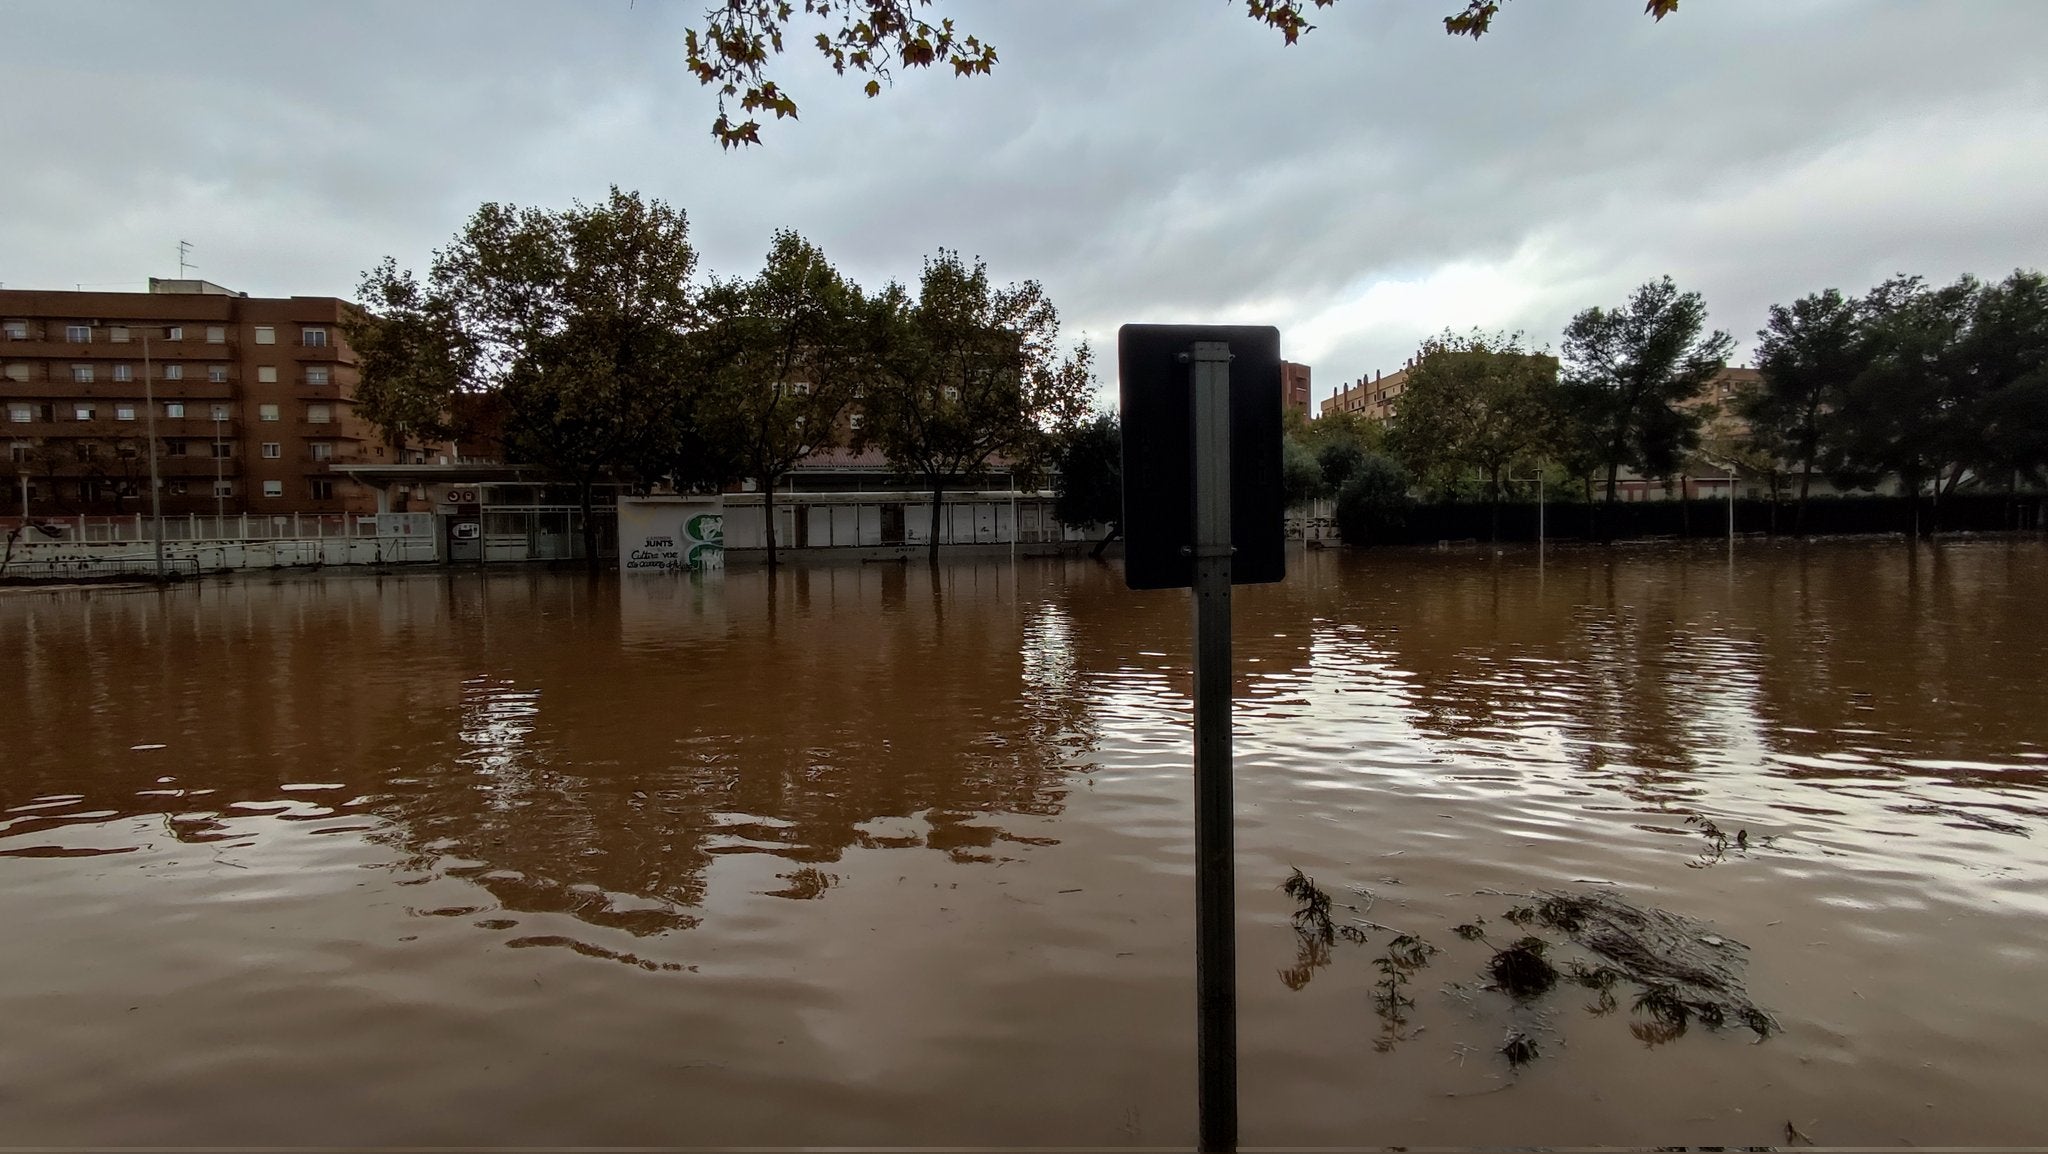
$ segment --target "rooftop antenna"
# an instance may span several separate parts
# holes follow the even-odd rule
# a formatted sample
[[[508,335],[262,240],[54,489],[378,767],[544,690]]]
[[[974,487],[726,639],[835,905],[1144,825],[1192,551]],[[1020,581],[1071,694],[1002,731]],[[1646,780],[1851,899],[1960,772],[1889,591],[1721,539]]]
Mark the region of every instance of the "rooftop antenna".
[[[192,247],[191,243],[181,239],[178,243],[180,279],[187,279],[185,275],[188,269],[196,269],[197,266],[191,265],[186,259]]]

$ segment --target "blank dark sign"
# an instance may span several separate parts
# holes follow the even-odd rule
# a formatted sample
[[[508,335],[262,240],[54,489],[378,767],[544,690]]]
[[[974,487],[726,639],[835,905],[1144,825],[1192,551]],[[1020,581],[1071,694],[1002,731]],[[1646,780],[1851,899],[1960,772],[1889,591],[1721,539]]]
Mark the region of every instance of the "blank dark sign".
[[[1282,384],[1278,329],[1268,326],[1124,325],[1118,332],[1126,585],[1134,589],[1190,587],[1193,561],[1183,550],[1192,544],[1192,407],[1190,366],[1179,359],[1195,341],[1221,341],[1230,344],[1231,480],[1232,584],[1276,582],[1284,578],[1284,508],[1282,488]]]

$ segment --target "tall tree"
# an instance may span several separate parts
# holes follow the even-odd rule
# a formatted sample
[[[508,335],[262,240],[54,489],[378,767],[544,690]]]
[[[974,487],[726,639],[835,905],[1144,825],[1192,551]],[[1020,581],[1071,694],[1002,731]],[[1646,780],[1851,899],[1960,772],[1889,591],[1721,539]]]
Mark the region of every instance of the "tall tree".
[[[2001,283],[1980,288],[1963,352],[1979,382],[1971,424],[1979,439],[1974,463],[1986,481],[2013,490],[2022,475],[2039,480],[2048,463],[2048,278],[2037,271],[2017,270]]]
[[[360,379],[354,393],[355,413],[376,426],[393,448],[401,448],[411,439],[439,441],[455,435],[455,398],[471,383],[476,352],[448,296],[423,286],[410,270],[402,270],[388,255],[377,267],[365,273],[359,291],[361,307],[347,312],[341,326],[357,358]]]
[[[1513,464],[1538,452],[1557,377],[1556,358],[1525,350],[1519,335],[1474,333],[1462,337],[1448,333],[1425,342],[1407,377],[1400,405],[1391,422],[1390,441],[1411,475],[1441,479],[1448,473],[1476,472],[1484,479],[1492,509],[1492,534],[1497,540],[1499,511],[1506,475]]]
[[[1608,503],[1616,499],[1619,472],[1624,466],[1650,477],[1668,476],[1697,444],[1699,415],[1681,406],[1724,368],[1734,341],[1719,329],[1703,335],[1707,310],[1699,293],[1680,293],[1668,276],[1640,286],[1626,303],[1615,309],[1590,308],[1576,315],[1564,332],[1563,353],[1566,380],[1579,395],[1584,417],[1598,433]]]
[[[815,18],[821,30],[810,40],[836,74],[863,73],[865,95],[876,98],[893,79],[895,69],[949,68],[954,76],[988,75],[998,61],[994,45],[958,29],[950,18],[925,19],[932,0],[722,0],[706,10],[701,24],[685,34],[686,67],[699,83],[716,91],[718,114],[710,130],[724,148],[760,143],[760,115],[796,119],[799,107],[788,91],[767,74],[771,61],[782,53],[799,15]],[[1249,18],[1278,32],[1289,45],[1314,27],[1308,20],[1310,9],[1330,8],[1337,0],[1243,0]],[[1448,34],[1476,39],[1488,32],[1502,0],[1467,0],[1466,6],[1443,19]],[[1647,0],[1644,11],[1658,21],[1677,8],[1677,0]],[[744,120],[735,122],[729,102],[736,103]]]
[[[897,285],[882,295],[880,321],[870,330],[876,377],[866,395],[864,432],[899,469],[922,476],[931,493],[930,558],[936,564],[944,488],[949,480],[979,475],[1000,455],[1013,469],[1047,455],[1053,435],[1084,420],[1093,395],[1092,353],[1085,343],[1069,357],[1059,355],[1057,312],[1036,281],[998,288],[990,283],[984,263],[964,264],[956,252],[943,250],[926,260],[915,302]]]
[[[1061,524],[1076,529],[1092,525],[1106,525],[1106,531],[1091,550],[1090,557],[1099,559],[1110,543],[1121,535],[1122,489],[1121,427],[1118,413],[1102,413],[1059,437],[1056,451],[1057,472],[1054,478],[1054,515]]]
[[[817,247],[790,230],[776,231],[762,271],[749,281],[714,282],[703,294],[704,326],[697,337],[710,383],[697,422],[706,440],[730,452],[741,474],[753,479],[762,493],[769,567],[778,564],[773,497],[778,481],[803,459],[846,440],[842,419],[871,377],[861,327],[871,309],[858,288],[845,280]]]
[[[1804,531],[1811,479],[1822,453],[1823,442],[1846,390],[1867,366],[1869,351],[1860,304],[1832,288],[1800,299],[1789,306],[1773,304],[1765,328],[1759,331],[1754,363],[1762,376],[1763,387],[1739,400],[1736,410],[1750,425],[1749,449],[1796,463],[1800,469],[1795,531]]]
[[[682,211],[613,187],[604,202],[557,211],[483,204],[448,247],[436,252],[424,289],[389,259],[366,276],[362,291],[373,315],[360,323],[377,355],[363,362],[364,389],[373,397],[371,414],[390,436],[433,427],[461,391],[495,393],[502,402],[507,458],[536,464],[576,488],[587,562],[599,568],[593,493],[603,482],[644,486],[708,463],[680,449],[688,426],[691,379],[684,336],[695,320],[694,251]]]
[[[1893,475],[1910,501],[1912,528],[1916,535],[1938,526],[1940,496],[1958,481],[1981,438],[1974,426],[1980,382],[1971,367],[1966,342],[1980,285],[1968,275],[1949,286],[1931,288],[1917,275],[1892,278],[1869,292],[1863,304],[1870,361],[1843,394],[1836,417],[1830,468],[1839,482],[1866,485]],[[1937,505],[1932,523],[1922,523],[1919,514],[1920,497],[1931,491]]]

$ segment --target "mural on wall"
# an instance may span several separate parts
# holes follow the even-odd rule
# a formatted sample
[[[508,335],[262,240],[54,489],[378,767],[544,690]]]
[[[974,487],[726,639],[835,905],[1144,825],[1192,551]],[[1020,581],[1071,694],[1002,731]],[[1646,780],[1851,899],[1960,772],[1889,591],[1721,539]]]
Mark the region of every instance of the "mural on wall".
[[[724,558],[722,501],[714,497],[648,497],[621,499],[619,506],[620,565],[623,572],[634,573],[723,570]]]
[[[687,517],[684,523],[685,560],[689,568],[696,571],[724,569],[723,516],[715,513],[701,513]]]

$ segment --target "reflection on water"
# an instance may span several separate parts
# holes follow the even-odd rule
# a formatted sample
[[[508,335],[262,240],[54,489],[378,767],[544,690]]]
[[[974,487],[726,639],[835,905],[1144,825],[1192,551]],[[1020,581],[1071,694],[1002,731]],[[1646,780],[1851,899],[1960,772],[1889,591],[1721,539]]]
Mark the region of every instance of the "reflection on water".
[[[1187,606],[1182,594],[1128,594],[1112,568],[1076,563],[857,566],[620,583],[538,574],[247,579],[166,591],[10,594],[2,601],[0,895],[0,966],[18,978],[0,994],[0,1133],[40,1142],[280,1142],[319,1131],[349,1142],[1176,1144],[1192,1136]],[[2003,1141],[2030,1134],[2043,912],[2048,720],[2042,711],[2048,549],[2033,541],[1911,548],[1887,544],[1615,553],[1308,555],[1284,585],[1240,589],[1237,622],[1245,1138],[1248,1143],[1769,1142],[1790,1122],[1822,1142]],[[1753,990],[1787,1028],[1761,1048],[1690,1038],[1646,1056],[1626,1031],[1577,1031],[1519,1072],[1489,1060],[1510,1013],[1485,994],[1415,985],[1403,1047],[1376,1053],[1367,955],[1300,957],[1276,885],[1294,865],[1373,893],[1373,920],[1450,946],[1449,928],[1499,904],[1474,893],[1600,880],[1715,924],[1753,947]],[[335,1085],[379,1099],[379,1111],[336,1110]]]

